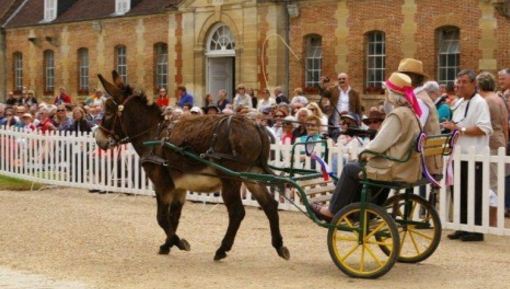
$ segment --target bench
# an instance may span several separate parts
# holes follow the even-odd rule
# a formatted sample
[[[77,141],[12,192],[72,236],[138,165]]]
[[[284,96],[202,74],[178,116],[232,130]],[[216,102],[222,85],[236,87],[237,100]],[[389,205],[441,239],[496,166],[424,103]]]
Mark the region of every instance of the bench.
[[[410,147],[408,151],[402,159],[396,159],[383,154],[367,150],[362,151],[359,155],[359,159],[363,159],[364,155],[368,154],[374,157],[381,157],[388,160],[403,163],[408,162],[414,150],[422,154],[422,162],[426,157],[443,156],[448,156],[452,154],[456,140],[458,136],[458,131],[451,132],[453,133],[427,136],[421,133],[416,142]],[[430,184],[431,180],[426,177],[428,173],[426,166],[423,166],[423,172],[424,178],[421,179],[414,183],[397,182],[393,182],[372,180],[365,178],[361,181],[362,184],[376,187],[393,189],[398,191],[403,189],[407,191],[415,187]]]

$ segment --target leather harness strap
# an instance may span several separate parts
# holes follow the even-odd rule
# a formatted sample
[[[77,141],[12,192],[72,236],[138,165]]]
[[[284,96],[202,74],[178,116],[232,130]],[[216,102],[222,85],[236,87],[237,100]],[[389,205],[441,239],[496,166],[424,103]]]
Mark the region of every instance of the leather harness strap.
[[[210,143],[209,147],[205,153],[200,155],[201,157],[219,160],[224,159],[243,163],[243,162],[238,155],[235,149],[234,143],[231,137],[231,128],[233,115],[228,115],[230,116],[225,116],[220,119],[217,123],[214,128],[213,136]],[[224,138],[230,141],[229,142],[232,154],[228,154],[215,151],[216,143],[220,135],[220,131],[226,121],[226,125],[227,123],[226,130],[227,134]]]

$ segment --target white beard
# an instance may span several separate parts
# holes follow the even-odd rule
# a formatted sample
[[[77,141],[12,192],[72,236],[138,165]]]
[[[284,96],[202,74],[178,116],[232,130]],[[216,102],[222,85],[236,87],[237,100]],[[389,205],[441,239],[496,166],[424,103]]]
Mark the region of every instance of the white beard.
[[[385,100],[384,103],[383,108],[386,115],[388,115],[394,108],[393,104],[391,103],[387,100]]]

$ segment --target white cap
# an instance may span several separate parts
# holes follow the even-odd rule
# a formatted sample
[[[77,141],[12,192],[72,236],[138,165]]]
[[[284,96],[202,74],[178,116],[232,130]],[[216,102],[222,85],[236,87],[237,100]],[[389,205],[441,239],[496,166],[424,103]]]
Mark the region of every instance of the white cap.
[[[197,106],[193,106],[190,110],[190,113],[194,113],[203,114],[202,110],[201,108]]]

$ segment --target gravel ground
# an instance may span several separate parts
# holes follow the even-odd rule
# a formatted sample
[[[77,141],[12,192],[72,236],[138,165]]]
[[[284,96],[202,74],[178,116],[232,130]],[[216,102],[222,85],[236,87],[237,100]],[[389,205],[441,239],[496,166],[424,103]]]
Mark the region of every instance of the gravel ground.
[[[6,268],[0,267],[0,288],[19,289],[31,289],[35,288],[42,289],[67,289],[71,288],[76,289],[87,289],[90,288],[86,285],[78,282],[74,282],[55,280],[41,275],[35,274],[29,273],[31,272],[16,271]]]
[[[464,243],[444,239],[433,256],[421,264],[396,264],[390,272],[378,280],[362,280],[349,278],[336,268],[330,259],[326,243],[326,230],[319,227],[298,213],[280,212],[283,240],[292,253],[290,262],[279,258],[271,246],[267,220],[261,210],[247,207],[247,215],[237,236],[235,245],[228,258],[218,264],[211,260],[226,230],[227,214],[223,205],[186,204],[179,229],[179,235],[190,242],[192,250],[188,252],[173,250],[168,257],[157,255],[158,248],[164,239],[164,234],[157,224],[155,202],[152,197],[90,194],[83,190],[57,189],[38,192],[14,192],[0,191],[0,277],[0,288],[62,288],[62,284],[71,284],[67,288],[273,288],[365,288],[495,288],[507,288],[510,280],[510,238],[490,236],[482,243]],[[27,283],[34,275],[51,281],[35,287],[15,287],[15,280]]]

